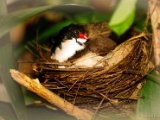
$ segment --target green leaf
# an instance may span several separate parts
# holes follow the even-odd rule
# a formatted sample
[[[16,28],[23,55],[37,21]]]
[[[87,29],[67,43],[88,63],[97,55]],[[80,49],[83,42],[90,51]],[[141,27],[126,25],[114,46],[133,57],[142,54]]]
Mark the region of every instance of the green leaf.
[[[27,120],[27,113],[24,102],[22,91],[20,85],[13,81],[10,75],[9,70],[9,69],[14,68],[15,68],[15,64],[13,56],[12,57],[13,53],[12,48],[9,37],[9,34],[6,34],[5,37],[1,38],[0,40],[4,42],[1,42],[0,47],[0,75],[2,79],[3,83],[4,84],[11,102],[14,109],[16,113],[18,118],[21,119]],[[6,44],[3,46],[1,45]]]
[[[84,6],[73,4],[66,4],[68,5],[64,5],[50,6],[52,5],[47,6],[32,8],[21,10],[5,15],[1,16],[0,19],[0,26],[1,24],[0,31],[0,38],[8,32],[10,31],[10,29],[24,22],[30,18],[39,14],[43,12],[48,10],[52,10],[56,12],[61,12],[71,16],[76,14],[86,12],[92,11],[94,10],[90,7]]]
[[[78,14],[72,17],[74,23],[79,24],[84,23],[82,24],[86,24],[92,22],[93,14],[93,12],[83,12],[85,13]]]
[[[9,72],[9,69],[14,68],[15,68],[14,60],[12,55],[13,55],[12,51],[12,47],[9,36],[9,33],[2,37],[0,37],[0,70],[0,75],[3,82],[3,84],[4,84],[11,102],[12,106],[14,109],[18,119],[21,120],[28,120],[27,111],[24,102],[22,91],[20,85],[18,84],[14,81],[12,79]],[[5,0],[1,0],[0,3],[0,15],[1,17],[7,14],[6,2]]]
[[[68,20],[61,22],[54,25],[49,28],[43,33],[38,37],[42,39],[48,36],[54,35],[58,33],[63,27],[68,25],[72,23],[72,21]]]
[[[0,26],[1,24],[0,31],[0,38],[8,32],[11,31],[9,30],[19,24],[24,22],[30,18],[42,12],[43,12],[51,7],[52,6],[46,6],[44,7],[33,8],[17,11],[10,14],[4,15],[1,17],[0,18]]]
[[[118,7],[117,8],[114,13],[112,17],[111,18],[110,23],[109,21],[109,26],[116,34],[120,36],[121,35],[127,30],[129,29],[132,24],[134,20],[136,7],[135,8],[137,0],[121,0]]]
[[[6,14],[7,13],[6,6],[6,1],[5,0],[1,0],[0,3],[0,8],[1,6],[0,11],[0,17]]]
[[[137,109],[136,113],[138,118],[152,120],[154,120],[152,119],[157,120],[155,119],[159,120],[160,116],[160,103],[159,105],[160,101],[160,75],[157,74],[156,71],[153,71],[151,74],[146,77],[146,83],[143,87],[141,91],[140,96],[144,97],[138,100]]]

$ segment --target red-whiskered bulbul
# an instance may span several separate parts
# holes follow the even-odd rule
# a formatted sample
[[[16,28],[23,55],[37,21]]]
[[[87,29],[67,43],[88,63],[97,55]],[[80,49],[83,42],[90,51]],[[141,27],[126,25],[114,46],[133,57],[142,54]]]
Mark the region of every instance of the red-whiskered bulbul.
[[[83,56],[93,56],[89,58],[92,59],[82,64],[93,64],[91,65],[85,65],[87,66],[91,66],[95,63],[103,57],[100,57],[106,55],[109,51],[113,50],[116,46],[116,42],[115,42],[109,38],[110,33],[111,35],[111,31],[108,27],[108,23],[106,22],[98,22],[100,23],[86,24],[71,24],[61,29],[58,35],[58,38],[54,43],[51,50],[51,59],[57,60],[59,62],[71,61],[74,62],[78,60],[79,59],[83,58]],[[97,57],[98,55],[98,59]]]

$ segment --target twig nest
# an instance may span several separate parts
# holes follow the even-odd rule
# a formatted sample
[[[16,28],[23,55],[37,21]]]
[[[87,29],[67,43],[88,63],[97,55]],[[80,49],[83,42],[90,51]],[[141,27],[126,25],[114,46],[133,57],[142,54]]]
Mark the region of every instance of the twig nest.
[[[128,111],[134,112],[135,108],[136,100],[140,97],[138,94],[144,82],[144,78],[147,73],[149,69],[148,62],[149,64],[149,54],[147,48],[147,44],[145,34],[141,34],[130,39],[124,42],[118,46],[116,48],[103,58],[103,60],[98,63],[91,68],[86,68],[70,67],[70,64],[66,63],[62,64],[58,63],[54,63],[48,64],[43,63],[43,67],[39,66],[37,67],[42,71],[38,73],[46,81],[41,84],[49,89],[54,91],[60,96],[70,102],[73,103],[79,107],[95,111],[99,110],[100,114],[101,113],[105,112],[105,115],[107,115],[107,111],[111,111],[119,115],[126,115]],[[104,65],[103,67],[96,67],[99,63],[100,65],[102,61]],[[66,66],[61,68],[57,66]],[[121,111],[121,114],[118,112]]]

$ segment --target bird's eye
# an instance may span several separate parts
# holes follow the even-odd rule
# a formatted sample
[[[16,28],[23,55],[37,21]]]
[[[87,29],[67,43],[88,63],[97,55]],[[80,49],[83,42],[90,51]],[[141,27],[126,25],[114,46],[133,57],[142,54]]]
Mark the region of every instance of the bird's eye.
[[[76,39],[78,36],[78,31],[74,31],[74,34],[73,34]]]
[[[77,33],[77,31],[74,31],[74,33]]]

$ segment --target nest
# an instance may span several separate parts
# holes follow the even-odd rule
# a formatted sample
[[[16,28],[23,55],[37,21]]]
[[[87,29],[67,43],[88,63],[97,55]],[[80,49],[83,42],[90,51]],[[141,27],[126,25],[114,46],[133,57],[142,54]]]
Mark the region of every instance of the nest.
[[[37,67],[36,70],[36,75],[40,76],[39,80],[43,80],[42,85],[53,91],[55,93],[60,96],[64,99],[68,101],[81,108],[88,109],[91,111],[98,112],[102,114],[107,115],[113,114],[119,116],[125,116],[129,113],[134,113],[136,105],[137,99],[142,96],[139,96],[139,92],[141,88],[145,81],[144,78],[146,76],[149,69],[148,65],[149,61],[149,56],[147,40],[146,35],[142,34],[134,37],[124,42],[118,46],[105,57],[101,62],[105,63],[105,66],[97,69],[96,65],[91,68],[87,68],[69,67],[71,65],[68,63],[62,63],[52,62],[49,60],[38,61],[35,63]],[[59,68],[59,66],[65,66],[65,68]]]

